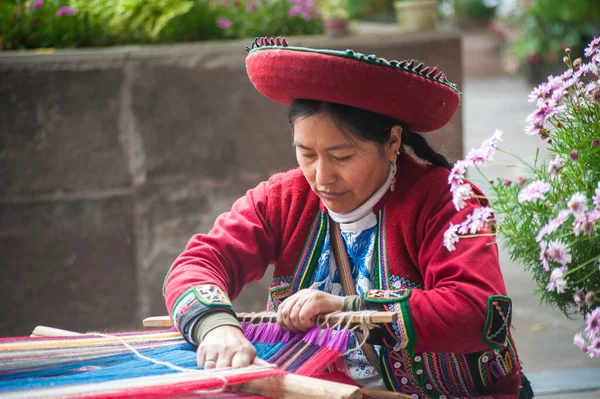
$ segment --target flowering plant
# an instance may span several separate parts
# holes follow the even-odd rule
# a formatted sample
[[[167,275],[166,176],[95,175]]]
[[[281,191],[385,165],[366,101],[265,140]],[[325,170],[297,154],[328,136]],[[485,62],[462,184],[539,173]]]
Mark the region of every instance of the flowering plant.
[[[537,110],[528,116],[526,134],[539,136],[550,156],[543,160],[538,159],[540,150],[529,163],[517,157],[526,172],[514,183],[501,177],[490,181],[490,207],[477,208],[461,225],[451,225],[445,233],[444,246],[452,252],[463,238],[482,236],[498,236],[507,249],[512,259],[521,263],[533,276],[541,301],[556,307],[567,315],[578,314],[585,315],[586,324],[585,331],[574,336],[574,343],[592,358],[600,356],[600,132],[600,37],[593,40],[585,50],[587,64],[580,58],[573,60],[568,49],[563,60],[569,68],[561,75],[552,77],[531,92],[529,101],[537,103]],[[483,174],[481,167],[492,159],[497,151],[507,153],[500,146],[502,133],[498,131],[479,148],[472,150],[465,159],[456,162],[448,179],[455,206],[458,210],[465,208],[467,199],[474,196],[472,186],[465,182],[465,173],[468,168],[475,168]]]
[[[99,0],[9,0],[0,2],[0,50],[5,49],[84,47],[92,47],[139,43],[157,43],[184,42],[225,38],[252,38],[258,36],[280,36],[317,34],[323,32],[323,24],[314,0]]]

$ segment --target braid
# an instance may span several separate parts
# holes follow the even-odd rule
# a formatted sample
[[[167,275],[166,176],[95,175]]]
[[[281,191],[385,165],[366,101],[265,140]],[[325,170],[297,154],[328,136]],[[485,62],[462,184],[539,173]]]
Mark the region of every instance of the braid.
[[[405,126],[403,126],[402,137],[402,142],[412,148],[415,154],[422,159],[428,161],[433,165],[443,167],[447,169],[451,169],[451,165],[445,157],[431,148],[425,139],[420,135],[413,132]]]

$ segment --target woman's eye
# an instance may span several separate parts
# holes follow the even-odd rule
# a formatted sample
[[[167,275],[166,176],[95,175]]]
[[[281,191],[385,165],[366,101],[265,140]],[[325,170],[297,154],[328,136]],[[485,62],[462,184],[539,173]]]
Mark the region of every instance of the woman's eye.
[[[313,154],[302,154],[302,157],[306,159],[313,159],[317,156]]]
[[[340,157],[334,157],[334,160],[338,162],[342,162],[350,160],[352,157],[352,155],[348,155],[350,156]]]

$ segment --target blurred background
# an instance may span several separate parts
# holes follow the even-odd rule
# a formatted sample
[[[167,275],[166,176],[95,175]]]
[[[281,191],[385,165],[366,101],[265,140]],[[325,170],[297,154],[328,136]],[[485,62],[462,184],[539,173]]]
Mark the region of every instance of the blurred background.
[[[505,131],[505,141],[522,157],[531,157],[540,140],[523,134],[526,116],[535,109],[526,99],[531,89],[553,74],[564,72],[563,53],[568,46],[577,57],[594,36],[600,36],[600,0],[75,0],[0,0],[0,332],[0,336],[27,335],[39,324],[78,331],[140,329],[143,317],[167,314],[160,289],[168,268],[194,233],[209,231],[215,218],[248,190],[274,173],[295,167],[286,107],[263,98],[251,85],[245,73],[245,48],[256,36],[285,36],[291,45],[345,50],[349,48],[391,60],[417,59],[438,67],[463,91],[461,110],[445,129],[426,135],[435,148],[454,161],[499,129]],[[599,397],[600,393],[575,393],[599,388],[598,359],[589,361],[573,344],[573,334],[581,330],[583,320],[570,320],[557,311],[539,304],[530,276],[503,253],[503,267],[509,291],[515,302],[515,338],[525,366],[542,394],[576,398]],[[249,285],[235,303],[238,311],[263,310],[271,271],[262,280]]]

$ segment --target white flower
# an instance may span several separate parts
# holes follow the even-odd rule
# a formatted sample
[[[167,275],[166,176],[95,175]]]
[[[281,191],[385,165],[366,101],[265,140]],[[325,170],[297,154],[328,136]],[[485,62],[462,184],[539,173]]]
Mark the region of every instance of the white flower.
[[[453,192],[460,186],[464,184],[464,180],[467,167],[471,165],[468,162],[463,160],[458,160],[454,165],[450,173],[448,178],[448,182],[451,186],[450,191]]]
[[[549,174],[554,178],[558,177],[558,173],[563,167],[565,163],[564,159],[563,159],[558,156],[556,156],[554,160],[550,162],[547,169]]]
[[[585,195],[582,193],[575,193],[568,202],[568,206],[571,210],[574,216],[578,217],[582,217],[587,210],[586,199]]]
[[[521,203],[528,201],[536,201],[544,198],[544,194],[550,190],[551,186],[550,184],[541,180],[538,180],[531,183],[525,187],[519,192],[518,197],[518,202]]]
[[[600,209],[600,182],[599,182],[594,194],[595,194],[592,198],[593,205],[597,208]]]
[[[444,240],[443,238],[444,245],[447,249],[447,250],[451,252],[455,250],[456,249],[454,244],[458,242],[459,241],[459,237],[457,233],[459,226],[460,225],[456,225],[450,224],[450,226],[446,231],[444,234]]]
[[[457,211],[461,210],[467,206],[465,200],[469,199],[473,193],[471,185],[467,184],[463,184],[457,187],[453,193],[453,202]]]
[[[466,220],[462,223],[458,233],[464,234],[468,233],[475,234],[482,229],[492,216],[493,212],[491,208],[487,207],[475,208],[472,213],[468,215]]]
[[[561,266],[563,267],[553,269],[550,278],[550,280],[546,287],[546,290],[551,291],[555,291],[558,293],[563,293],[567,285],[566,278],[565,280],[565,275],[567,271],[567,266]]]

